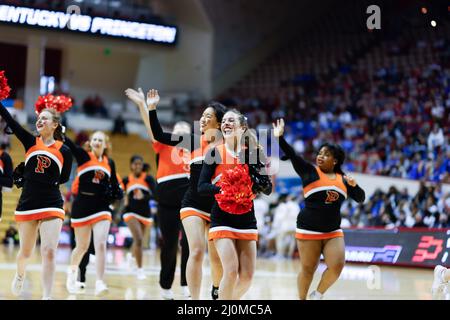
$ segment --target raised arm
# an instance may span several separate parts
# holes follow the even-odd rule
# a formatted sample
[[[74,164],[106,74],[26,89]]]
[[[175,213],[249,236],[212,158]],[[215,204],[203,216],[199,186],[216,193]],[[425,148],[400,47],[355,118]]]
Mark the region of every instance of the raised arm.
[[[283,119],[279,119],[276,124],[273,124],[274,136],[279,139],[279,143],[280,147],[286,155],[291,161],[293,165],[295,171],[300,175],[312,169],[313,165],[306,161],[300,156],[296,154],[294,149],[291,147],[283,137],[285,124]]]
[[[195,138],[193,134],[184,134],[180,135],[174,133],[164,132],[160,124],[159,120],[157,116],[156,107],[159,102],[160,98],[157,90],[151,89],[147,94],[147,104],[149,112],[149,117],[151,129],[153,133],[155,139],[161,143],[172,146],[176,146],[185,148],[192,151],[192,144]]]
[[[216,151],[215,147],[209,151],[206,156],[204,163],[203,163],[198,184],[198,193],[205,196],[214,195],[220,192],[220,188],[210,182],[214,174],[217,163],[215,159]]]
[[[66,136],[65,135],[65,139],[64,143],[70,150],[74,156],[78,164],[79,165],[80,165],[90,160],[89,154],[81,147],[75,144],[71,139]]]
[[[11,115],[5,106],[0,102],[0,115],[6,122],[18,139],[20,140],[24,147],[26,151],[35,144],[36,138],[36,137],[21,126]]]
[[[141,88],[138,89],[138,91],[129,88],[125,92],[128,98],[136,104],[139,110],[140,114],[149,136],[150,142],[154,142],[155,141],[152,130],[150,124],[149,116],[144,94]]]

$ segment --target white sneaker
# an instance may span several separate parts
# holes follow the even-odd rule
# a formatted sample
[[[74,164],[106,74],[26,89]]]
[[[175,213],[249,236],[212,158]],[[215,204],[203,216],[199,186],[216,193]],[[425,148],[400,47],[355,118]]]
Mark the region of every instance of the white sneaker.
[[[309,300],[321,300],[323,299],[323,295],[317,291],[316,290],[312,292],[309,296]]]
[[[23,288],[25,277],[26,276],[20,276],[16,273],[12,282],[11,287],[11,291],[14,296],[19,296],[21,293]]]
[[[143,268],[139,268],[138,270],[137,268],[137,275],[136,273],[137,279],[138,280],[145,280],[147,278],[145,274],[145,272]]]
[[[95,295],[98,296],[102,295],[108,292],[108,288],[105,282],[101,280],[97,280],[96,282],[95,291]]]
[[[126,256],[127,265],[128,269],[133,270],[137,269],[137,264],[135,259],[129,251]]]
[[[174,300],[174,295],[171,289],[161,289],[161,297],[165,300]]]
[[[75,293],[80,294],[84,294],[85,292],[86,284],[82,282],[77,281],[75,287],[76,285],[77,292]]]
[[[146,296],[146,290],[142,288],[138,288],[136,294],[136,299],[139,300],[144,300]]]
[[[78,275],[78,269],[76,269],[74,270],[70,265],[67,270],[66,288],[70,294],[73,294],[77,292],[77,288],[76,286]]]
[[[190,298],[191,296],[188,286],[181,286],[181,287],[183,291],[183,296],[186,298]]]
[[[446,286],[446,283],[444,279],[444,274],[446,270],[446,268],[440,265],[437,265],[434,269],[434,277],[431,291],[433,295],[443,293]]]
[[[42,300],[54,300],[50,297],[43,297]]]
[[[125,300],[134,300],[134,294],[132,289],[131,288],[127,288],[127,290],[125,292]]]

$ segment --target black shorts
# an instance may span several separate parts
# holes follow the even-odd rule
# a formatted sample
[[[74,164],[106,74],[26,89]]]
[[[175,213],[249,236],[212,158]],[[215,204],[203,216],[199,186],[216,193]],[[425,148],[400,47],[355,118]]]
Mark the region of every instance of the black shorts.
[[[180,217],[182,221],[185,217],[193,216],[197,216],[203,219],[208,222],[211,222],[211,210],[213,205],[215,201],[214,197],[208,196],[201,196],[196,192],[195,192],[189,187],[184,196],[182,201],[182,205],[180,211]]]
[[[221,210],[216,201],[214,203],[212,208],[211,221],[211,226],[209,232],[209,240],[224,238],[253,241],[257,241],[258,239],[257,223],[253,206],[250,212],[243,214],[231,214]]]
[[[153,225],[153,219],[151,215],[150,207],[148,201],[131,201],[129,205],[125,207],[124,212],[122,215],[123,222],[127,222],[133,219],[136,219],[140,222],[145,225]]]
[[[94,224],[99,221],[104,220],[112,221],[112,217],[110,205],[108,201],[99,196],[93,195],[84,195],[80,192],[76,197],[72,205],[71,220],[71,225],[73,228],[82,227],[89,225]]]
[[[63,208],[64,201],[58,186],[56,186],[30,181],[25,181],[22,191],[15,213],[15,220],[19,222],[24,221],[42,220],[52,218],[59,218],[64,220],[65,212]]]

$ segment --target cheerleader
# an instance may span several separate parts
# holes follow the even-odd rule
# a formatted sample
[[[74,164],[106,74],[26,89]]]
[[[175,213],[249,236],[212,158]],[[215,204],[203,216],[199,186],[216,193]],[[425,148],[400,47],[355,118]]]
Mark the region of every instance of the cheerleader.
[[[186,266],[189,254],[189,250],[185,234],[179,218],[179,214],[182,198],[188,188],[189,182],[189,169],[186,164],[188,161],[184,149],[171,146],[155,141],[150,124],[144,93],[140,89],[139,92],[132,89],[127,89],[126,94],[139,108],[144,123],[150,138],[154,150],[157,155],[157,187],[158,215],[158,221],[162,236],[161,250],[160,255],[161,263],[161,267],[159,283],[161,288],[161,295],[163,299],[170,300],[174,299],[173,293],[171,289],[175,274],[180,230],[182,234],[181,241],[181,286],[186,297],[191,296],[187,287],[186,274]],[[185,122],[177,122],[174,127],[174,134],[183,135],[188,135],[190,131],[190,126]]]
[[[220,283],[219,300],[239,299],[247,292],[251,284],[256,264],[256,243],[258,239],[256,220],[254,210],[253,200],[250,200],[249,209],[239,215],[223,210],[216,199],[211,210],[211,226],[209,232],[209,240],[214,241],[223,269],[223,276]],[[201,172],[198,184],[198,193],[205,195],[215,196],[223,191],[217,184],[221,184],[224,173],[231,169],[235,169],[238,165],[264,163],[265,162],[261,146],[257,145],[256,138],[249,132],[246,118],[236,110],[231,110],[226,113],[222,119],[221,128],[224,139],[224,143],[209,150],[206,156]],[[266,184],[262,186],[255,183],[252,192],[263,192],[270,195],[272,187],[270,179],[266,179]],[[250,181],[246,187],[252,185]]]
[[[322,299],[324,294],[335,282],[339,278],[345,262],[345,248],[343,232],[340,228],[341,219],[340,210],[342,204],[348,196],[361,204],[365,198],[365,193],[357,184],[354,178],[347,176],[342,172],[341,167],[345,158],[345,153],[339,146],[327,143],[320,147],[315,166],[307,162],[301,157],[296,155],[294,149],[283,139],[284,127],[284,120],[280,119],[274,125],[274,136],[279,139],[280,147],[291,161],[295,170],[302,180],[305,200],[305,208],[298,214],[296,236],[301,266],[298,278],[298,292],[300,300],[305,300],[315,271],[319,263],[321,254],[323,254],[327,268],[322,275],[321,280],[316,290],[312,292],[309,298],[316,300]]]
[[[150,123],[152,131],[156,140],[167,145],[176,146],[182,145],[192,151],[190,157],[190,168],[189,187],[184,196],[181,205],[180,216],[188,240],[189,248],[189,256],[186,273],[187,280],[192,299],[197,300],[200,298],[200,293],[202,274],[203,257],[206,250],[206,243],[210,243],[207,250],[210,254],[211,270],[213,281],[212,298],[217,300],[217,290],[221,278],[222,270],[219,257],[213,244],[205,239],[209,230],[210,220],[210,214],[214,199],[211,195],[205,196],[201,196],[197,190],[198,181],[205,155],[209,147],[216,145],[222,138],[219,129],[222,118],[226,111],[226,107],[216,102],[211,102],[205,109],[199,122],[202,135],[189,134],[182,136],[163,132],[157,117],[156,108],[156,104],[149,104],[149,110]],[[159,96],[157,90],[150,90],[148,94],[149,101],[155,100],[159,102]]]
[[[13,184],[13,178],[12,174],[13,170],[13,166],[11,158],[7,151],[4,149],[6,149],[4,145],[3,144],[0,148],[0,220],[1,222],[2,214],[2,189],[5,188],[12,188]]]
[[[155,193],[156,184],[153,178],[145,172],[143,170],[143,157],[136,155],[130,159],[131,174],[123,179],[123,183],[126,194],[125,201],[125,210],[123,215],[123,219],[127,224],[133,236],[132,254],[135,259],[138,268],[137,273],[137,280],[143,280],[147,278],[142,267],[143,241],[146,228],[153,225],[149,204],[150,200]]]
[[[23,189],[15,213],[15,219],[18,224],[20,243],[20,247],[17,257],[17,269],[11,287],[12,292],[16,297],[21,293],[26,274],[26,266],[30,257],[33,252],[39,232],[41,243],[43,299],[50,299],[55,269],[55,256],[62,225],[64,220],[63,199],[58,186],[67,182],[70,176],[72,161],[70,150],[63,143],[63,136],[60,112],[71,107],[71,100],[64,97],[55,97],[50,95],[45,97],[40,97],[36,105],[38,114],[36,124],[38,138],[20,126],[12,117],[6,108],[0,102],[0,114],[24,147],[26,155],[23,171]]]
[[[108,148],[108,136],[101,131],[97,131],[92,136],[89,143],[91,151],[87,151],[67,138],[65,142],[70,149],[78,164],[77,175],[79,181],[78,192],[72,204],[71,225],[75,230],[76,245],[72,253],[67,275],[66,287],[69,293],[77,293],[78,267],[83,257],[88,250],[92,233],[94,240],[94,246],[96,258],[96,276],[95,295],[101,295],[107,292],[108,288],[104,280],[107,240],[112,219],[110,204],[112,200],[121,198],[120,188],[118,184],[114,161],[107,156]]]

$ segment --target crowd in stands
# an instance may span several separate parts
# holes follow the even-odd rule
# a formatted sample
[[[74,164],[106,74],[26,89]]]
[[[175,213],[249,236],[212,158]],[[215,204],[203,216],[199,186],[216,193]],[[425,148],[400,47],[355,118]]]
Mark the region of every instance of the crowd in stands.
[[[449,142],[450,130],[450,43],[446,38],[433,41],[422,40],[410,43],[403,43],[400,53],[394,42],[383,47],[387,56],[401,55],[399,59],[418,47],[430,50],[428,63],[419,64],[399,63],[386,64],[374,70],[373,74],[352,64],[345,64],[328,74],[309,74],[305,81],[282,83],[276,91],[246,98],[238,87],[233,89],[222,99],[229,104],[244,108],[253,127],[260,128],[268,128],[274,119],[283,118],[288,122],[286,140],[293,145],[296,151],[308,159],[312,159],[318,147],[325,141],[332,141],[342,146],[347,154],[345,170],[371,174],[419,180],[450,183],[450,146]]]

